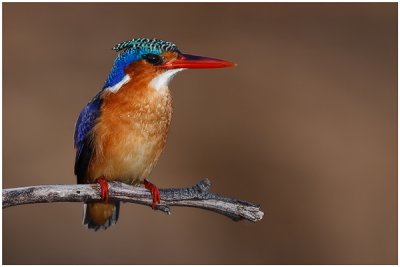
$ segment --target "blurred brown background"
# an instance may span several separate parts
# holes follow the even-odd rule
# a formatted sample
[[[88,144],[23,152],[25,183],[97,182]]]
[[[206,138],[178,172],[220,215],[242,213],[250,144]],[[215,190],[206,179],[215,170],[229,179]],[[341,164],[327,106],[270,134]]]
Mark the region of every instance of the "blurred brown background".
[[[211,4],[27,4],[3,3],[3,184],[4,188],[42,184],[75,184],[73,138],[74,124],[81,109],[101,88],[116,55],[111,49],[116,43],[136,37],[157,37],[175,42],[185,52],[227,59],[239,63],[237,68],[189,71],[179,74],[171,84],[175,110],[167,147],[150,179],[160,187],[190,186],[206,176],[213,181],[213,191],[261,204],[266,214],[260,223],[235,222],[214,213],[190,208],[174,208],[171,217],[146,207],[130,204],[122,205],[120,222],[109,230],[93,233],[82,226],[82,205],[77,203],[38,204],[3,209],[3,263],[8,264],[273,264],[397,264],[397,4]]]

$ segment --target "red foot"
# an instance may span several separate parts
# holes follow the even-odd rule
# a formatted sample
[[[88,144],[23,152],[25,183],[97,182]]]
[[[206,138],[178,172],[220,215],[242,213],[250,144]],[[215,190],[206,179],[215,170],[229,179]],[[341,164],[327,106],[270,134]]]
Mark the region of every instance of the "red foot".
[[[108,183],[104,176],[100,176],[100,177],[96,179],[96,183],[98,183],[100,185],[101,189],[101,197],[103,201],[104,199],[107,204],[108,202]]]
[[[153,198],[152,207],[154,210],[156,203],[156,202],[160,203],[160,193],[156,185],[153,184],[146,179],[145,178],[143,183],[146,189],[148,189],[151,193]]]

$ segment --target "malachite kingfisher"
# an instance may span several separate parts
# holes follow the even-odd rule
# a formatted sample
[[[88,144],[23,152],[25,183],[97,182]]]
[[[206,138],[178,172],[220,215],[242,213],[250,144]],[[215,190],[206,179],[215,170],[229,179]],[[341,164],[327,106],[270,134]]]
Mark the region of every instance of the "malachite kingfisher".
[[[75,127],[74,142],[76,153],[74,173],[77,177],[77,183],[100,183],[101,189],[102,201],[89,202],[84,205],[84,223],[90,230],[106,229],[117,222],[119,216],[120,202],[108,200],[108,181],[118,181],[133,185],[143,184],[152,194],[153,202],[152,207],[161,202],[158,188],[146,179],[156,164],[165,146],[172,113],[172,100],[168,85],[173,76],[184,69],[219,68],[234,66],[232,62],[207,57],[183,54],[176,45],[170,42],[158,39],[136,38],[118,44],[112,48],[119,53],[102,89],[83,109],[80,114]]]

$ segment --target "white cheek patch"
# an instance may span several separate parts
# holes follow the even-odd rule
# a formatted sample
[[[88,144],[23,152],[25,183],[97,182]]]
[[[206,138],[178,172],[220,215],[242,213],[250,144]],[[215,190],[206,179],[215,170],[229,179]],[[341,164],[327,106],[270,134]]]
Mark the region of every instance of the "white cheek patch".
[[[168,87],[168,85],[171,80],[175,74],[183,70],[186,70],[183,68],[179,68],[181,69],[174,69],[166,71],[152,79],[150,83],[150,86],[154,88],[155,90],[159,91],[164,88]]]
[[[113,93],[116,93],[124,84],[128,83],[131,79],[129,75],[127,75],[129,74],[125,75],[121,81],[114,85],[106,88],[104,89]]]

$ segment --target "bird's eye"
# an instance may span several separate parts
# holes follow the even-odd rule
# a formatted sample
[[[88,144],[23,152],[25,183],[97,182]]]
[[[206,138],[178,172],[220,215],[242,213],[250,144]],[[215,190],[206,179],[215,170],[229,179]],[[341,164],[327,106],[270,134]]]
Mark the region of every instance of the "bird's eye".
[[[163,63],[163,59],[160,55],[154,54],[146,54],[142,56],[146,61],[153,65],[159,65]]]

